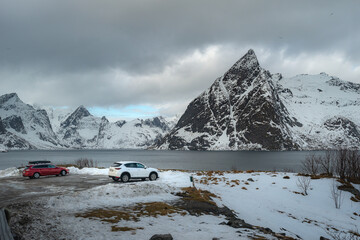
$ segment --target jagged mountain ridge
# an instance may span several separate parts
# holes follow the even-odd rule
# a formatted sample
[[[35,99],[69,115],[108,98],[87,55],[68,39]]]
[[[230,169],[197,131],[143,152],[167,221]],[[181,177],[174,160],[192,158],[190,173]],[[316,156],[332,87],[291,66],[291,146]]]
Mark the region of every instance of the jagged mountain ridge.
[[[300,75],[293,78],[285,79],[279,74],[272,75],[269,71],[261,68],[253,50],[249,50],[246,54],[229,69],[223,76],[219,78],[205,91],[191,102],[175,127],[156,147],[160,149],[213,150],[297,150],[337,148],[342,146],[358,148],[360,141],[358,137],[359,129],[359,115],[354,113],[359,112],[360,100],[360,85],[348,82],[323,74],[311,76],[307,75]],[[312,110],[307,113],[307,108]]]
[[[64,149],[68,148],[73,149],[87,148],[102,149],[139,148],[146,148],[152,145],[167,133],[173,125],[161,116],[143,120],[137,119],[127,122],[122,120],[114,123],[110,122],[104,117],[95,117],[82,105],[73,111],[66,109],[59,109],[45,108],[45,110],[38,106],[34,107],[23,102],[19,98],[16,93],[11,93],[0,96],[0,146],[9,149]]]

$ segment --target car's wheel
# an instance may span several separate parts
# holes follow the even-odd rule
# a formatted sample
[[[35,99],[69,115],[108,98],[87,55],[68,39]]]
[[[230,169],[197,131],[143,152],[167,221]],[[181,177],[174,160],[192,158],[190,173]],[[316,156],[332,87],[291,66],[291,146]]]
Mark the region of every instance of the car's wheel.
[[[63,176],[67,175],[66,174],[66,171],[64,170],[63,170],[59,173]]]
[[[125,173],[121,175],[121,181],[124,182],[124,183],[129,181],[130,179],[130,175],[127,173]]]
[[[40,174],[36,172],[35,174],[34,172],[33,178],[38,179],[40,176]]]
[[[115,181],[119,181],[121,179],[117,177],[113,177],[111,178]]]
[[[149,180],[152,181],[156,180],[157,178],[157,174],[153,172],[153,174],[152,172],[149,176]]]

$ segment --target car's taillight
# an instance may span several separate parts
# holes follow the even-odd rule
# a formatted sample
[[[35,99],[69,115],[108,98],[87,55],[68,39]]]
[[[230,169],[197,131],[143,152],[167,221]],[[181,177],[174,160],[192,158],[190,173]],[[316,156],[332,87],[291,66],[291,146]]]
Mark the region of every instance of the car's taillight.
[[[115,168],[115,170],[120,170],[122,168]]]

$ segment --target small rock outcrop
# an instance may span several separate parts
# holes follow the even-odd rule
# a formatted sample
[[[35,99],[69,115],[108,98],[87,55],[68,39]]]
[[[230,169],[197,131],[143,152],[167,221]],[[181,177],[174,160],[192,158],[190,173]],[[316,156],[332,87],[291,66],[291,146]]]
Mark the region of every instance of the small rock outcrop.
[[[152,236],[149,240],[173,240],[173,238],[171,234],[156,234]]]

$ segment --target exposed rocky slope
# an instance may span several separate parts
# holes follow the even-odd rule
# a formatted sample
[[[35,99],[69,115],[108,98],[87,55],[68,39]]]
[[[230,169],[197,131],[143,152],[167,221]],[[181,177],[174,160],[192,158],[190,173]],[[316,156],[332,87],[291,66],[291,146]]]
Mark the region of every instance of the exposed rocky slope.
[[[247,54],[234,64],[223,76],[219,78],[205,91],[191,102],[173,130],[157,144],[157,148],[162,149],[217,150],[277,150],[322,149],[342,147],[359,147],[360,140],[359,135],[360,85],[343,81],[325,74],[315,75],[302,75],[286,79],[279,74],[272,75],[269,71],[261,68],[253,50],[249,50]]]

